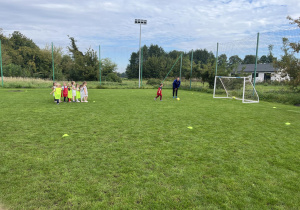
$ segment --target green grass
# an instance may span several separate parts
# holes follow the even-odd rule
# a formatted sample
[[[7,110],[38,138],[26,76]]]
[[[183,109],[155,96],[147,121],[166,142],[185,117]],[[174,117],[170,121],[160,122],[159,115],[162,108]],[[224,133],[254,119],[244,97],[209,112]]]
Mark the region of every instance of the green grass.
[[[184,209],[297,209],[300,205],[300,155],[299,151],[300,145],[300,107],[264,102],[257,104],[244,104],[236,100],[212,99],[212,95],[198,92],[180,91],[180,101],[176,101],[171,98],[171,90],[163,90],[163,102],[153,100],[157,90],[89,90],[89,103],[64,103],[56,105],[49,94],[51,89],[31,89],[14,92],[10,89],[0,89],[1,98],[0,103],[1,110],[0,115],[0,204],[7,208],[16,209]],[[69,137],[61,137],[69,133]],[[289,126],[284,124],[290,122]]]

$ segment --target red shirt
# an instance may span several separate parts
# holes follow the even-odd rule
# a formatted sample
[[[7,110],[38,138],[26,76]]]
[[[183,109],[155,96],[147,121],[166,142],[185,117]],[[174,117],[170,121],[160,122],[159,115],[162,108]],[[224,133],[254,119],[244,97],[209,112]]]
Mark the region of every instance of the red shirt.
[[[68,87],[67,86],[63,86],[63,96],[66,97],[68,96]]]
[[[161,95],[162,93],[162,87],[159,87],[157,93],[157,95]]]

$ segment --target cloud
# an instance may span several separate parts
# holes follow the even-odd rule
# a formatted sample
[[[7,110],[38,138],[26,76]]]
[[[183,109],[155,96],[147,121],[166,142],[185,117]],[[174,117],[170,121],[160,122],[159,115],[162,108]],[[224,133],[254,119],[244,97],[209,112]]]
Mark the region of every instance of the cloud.
[[[192,49],[205,47],[213,49],[217,42],[228,42],[241,39],[259,32],[273,31],[287,27],[288,22],[285,18],[288,14],[295,18],[300,16],[300,1],[294,0],[196,0],[179,1],[147,0],[136,1],[132,0],[116,0],[112,1],[92,0],[80,1],[54,0],[50,1],[30,0],[25,1],[17,0],[8,1],[0,0],[0,26],[6,35],[16,30],[20,31],[33,40],[41,47],[48,43],[53,42],[57,45],[65,47],[69,44],[68,35],[73,36],[78,42],[79,47],[84,50],[90,46],[96,50],[99,44],[105,48],[138,49],[139,39],[139,26],[133,23],[135,18],[148,19],[148,24],[142,27],[142,44],[157,44],[169,50],[174,49],[187,51]],[[122,50],[124,55],[126,50]]]

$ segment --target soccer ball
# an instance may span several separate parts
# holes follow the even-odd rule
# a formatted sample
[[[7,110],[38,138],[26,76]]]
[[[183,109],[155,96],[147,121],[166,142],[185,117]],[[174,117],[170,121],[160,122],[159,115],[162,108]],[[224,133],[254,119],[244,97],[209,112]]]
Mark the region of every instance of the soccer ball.
[[[176,98],[176,100],[180,101],[180,98]]]
[[[233,96],[232,98],[234,99],[237,98]]]

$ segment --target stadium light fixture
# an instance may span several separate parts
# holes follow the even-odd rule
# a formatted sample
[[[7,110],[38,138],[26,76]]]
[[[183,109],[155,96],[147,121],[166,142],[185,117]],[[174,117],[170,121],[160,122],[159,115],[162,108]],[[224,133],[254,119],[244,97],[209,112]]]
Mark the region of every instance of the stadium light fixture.
[[[135,19],[135,24],[139,24],[140,26],[140,33],[139,48],[139,87],[140,89],[141,79],[141,25],[147,25],[147,20],[139,19]]]

